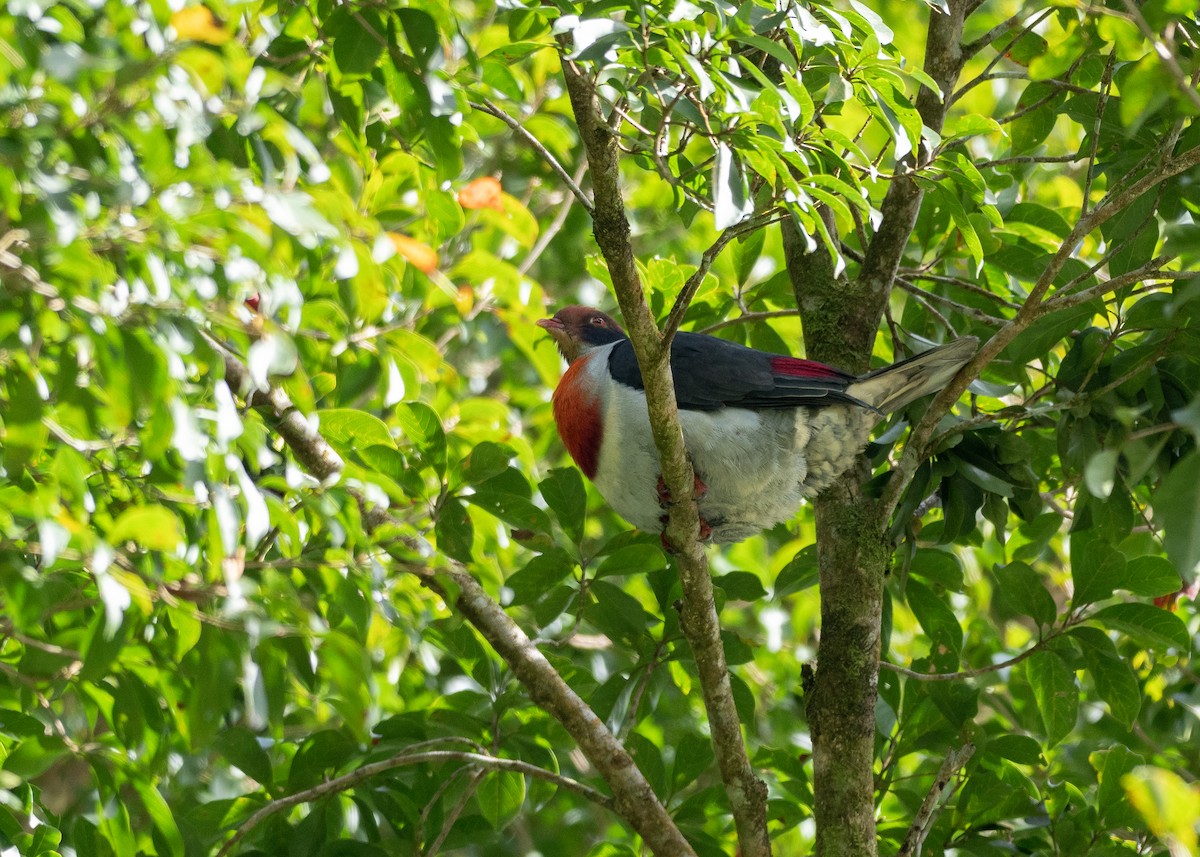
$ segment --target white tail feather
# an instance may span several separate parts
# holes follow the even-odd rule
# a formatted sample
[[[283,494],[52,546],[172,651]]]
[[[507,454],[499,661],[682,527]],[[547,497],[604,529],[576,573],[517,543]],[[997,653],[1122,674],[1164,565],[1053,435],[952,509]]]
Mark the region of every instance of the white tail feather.
[[[886,414],[899,410],[919,398],[936,392],[946,385],[977,351],[978,341],[975,337],[965,337],[914,356],[908,359],[868,374],[848,388],[847,393]]]

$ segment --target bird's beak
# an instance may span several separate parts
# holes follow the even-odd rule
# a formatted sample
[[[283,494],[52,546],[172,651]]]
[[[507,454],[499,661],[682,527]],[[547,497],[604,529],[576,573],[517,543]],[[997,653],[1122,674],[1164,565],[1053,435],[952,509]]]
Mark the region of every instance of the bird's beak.
[[[570,364],[578,355],[578,343],[574,342],[562,321],[554,317],[537,320],[536,324],[548,332],[564,359]]]

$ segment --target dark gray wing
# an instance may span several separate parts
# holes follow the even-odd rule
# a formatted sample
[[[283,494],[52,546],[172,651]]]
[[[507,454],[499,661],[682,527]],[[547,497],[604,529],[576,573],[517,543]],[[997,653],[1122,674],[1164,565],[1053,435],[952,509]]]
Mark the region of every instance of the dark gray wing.
[[[680,409],[710,411],[726,407],[740,407],[750,409],[770,409],[828,405],[838,402],[861,404],[844,392],[856,377],[820,363],[756,350],[715,337],[681,332],[673,339],[671,361],[676,395]],[[645,389],[630,342],[626,340],[614,346],[609,358],[610,372],[617,381],[638,390]]]

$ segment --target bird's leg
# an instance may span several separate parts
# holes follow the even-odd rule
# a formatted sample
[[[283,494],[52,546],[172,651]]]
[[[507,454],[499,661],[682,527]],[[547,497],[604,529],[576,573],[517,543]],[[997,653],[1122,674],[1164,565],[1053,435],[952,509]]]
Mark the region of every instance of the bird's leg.
[[[664,480],[663,476],[659,474],[656,486],[656,491],[660,506],[666,508],[673,504],[672,495]],[[697,501],[701,500],[707,493],[708,487],[694,471],[694,483],[693,488],[694,496]]]
[[[668,537],[665,528],[669,520],[669,515],[663,514],[659,519],[664,528],[660,535],[660,539],[663,549],[669,554],[677,554],[678,550]],[[712,537],[712,526],[700,515],[697,540],[702,543],[707,543]]]
[[[657,478],[656,491],[660,506],[665,509],[673,505],[674,501],[661,473]],[[693,495],[697,502],[704,498],[708,491],[708,487],[693,469]],[[701,513],[699,517],[699,528],[697,537],[700,542],[708,542],[712,536],[712,528]],[[660,536],[664,550],[671,554],[679,552],[666,536],[665,527],[669,519],[668,515],[664,514],[659,519],[664,528]]]

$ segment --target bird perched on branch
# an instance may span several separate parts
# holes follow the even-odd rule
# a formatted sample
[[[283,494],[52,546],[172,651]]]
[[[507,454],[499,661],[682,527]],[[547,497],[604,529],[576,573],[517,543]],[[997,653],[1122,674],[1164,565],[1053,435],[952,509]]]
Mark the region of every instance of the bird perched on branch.
[[[859,377],[818,362],[759,351],[708,335],[680,332],[671,341],[671,366],[683,437],[695,471],[702,537],[721,542],[738,542],[793,516],[803,498],[815,496],[845,472],[868,442],[870,429],[886,415],[942,388],[975,353],[978,340],[966,337]],[[667,497],[650,426],[642,378],[629,337],[609,315],[591,307],[569,306],[537,324],[549,332],[569,365],[552,397],[558,433],[574,461],[619,515],[641,530],[661,531]]]

